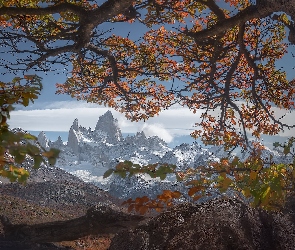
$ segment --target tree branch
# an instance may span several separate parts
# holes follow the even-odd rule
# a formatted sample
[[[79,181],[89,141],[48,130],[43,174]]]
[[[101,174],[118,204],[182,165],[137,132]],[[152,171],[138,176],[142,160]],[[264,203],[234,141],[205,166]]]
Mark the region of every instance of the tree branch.
[[[17,7],[1,7],[0,10],[0,15],[32,15],[41,16],[59,13],[62,12],[71,12],[81,17],[85,16],[87,12],[87,10],[80,6],[78,6],[74,4],[66,2],[62,3],[60,3],[55,5],[41,8]]]
[[[262,18],[267,16],[271,14],[273,12],[269,12],[262,9],[257,8],[257,6],[249,6],[240,12],[236,15],[230,18],[222,20],[218,22],[211,28],[203,30],[198,32],[184,31],[184,34],[193,38],[194,38],[195,42],[198,43],[202,43],[208,39],[209,37],[218,36],[222,35],[223,33],[239,24],[244,23],[254,18]]]

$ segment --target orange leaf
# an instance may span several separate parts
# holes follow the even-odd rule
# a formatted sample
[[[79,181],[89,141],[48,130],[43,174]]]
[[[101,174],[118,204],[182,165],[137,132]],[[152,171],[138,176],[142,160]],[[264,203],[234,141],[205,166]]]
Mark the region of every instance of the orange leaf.
[[[172,193],[172,197],[175,198],[180,198],[181,194],[179,191],[175,191]]]
[[[162,208],[160,207],[158,207],[154,209],[158,212],[161,212],[162,210]]]
[[[198,196],[194,196],[193,199],[195,201],[199,200],[202,196],[203,195],[196,195]]]
[[[131,204],[133,200],[130,198],[128,200],[123,202],[122,205]]]
[[[142,206],[139,208],[139,212],[142,216],[143,215],[148,211],[148,207],[146,206]]]
[[[193,196],[196,192],[200,191],[202,189],[199,187],[193,187],[189,189],[188,194],[189,196]]]
[[[128,208],[128,212],[130,212],[134,209],[134,205],[132,203]]]

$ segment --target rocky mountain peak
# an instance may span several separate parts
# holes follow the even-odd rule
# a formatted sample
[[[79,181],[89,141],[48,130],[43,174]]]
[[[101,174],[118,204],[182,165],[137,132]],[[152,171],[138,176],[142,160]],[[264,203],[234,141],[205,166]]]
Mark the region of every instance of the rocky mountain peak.
[[[139,138],[146,139],[146,135],[145,135],[144,131],[140,131],[142,132],[137,132],[135,136],[137,138]]]
[[[104,115],[100,116],[97,122],[95,129],[95,131],[101,131],[105,133],[106,133],[108,141],[108,142],[112,143],[116,143],[123,140],[122,134],[118,124],[118,120],[114,118],[111,112],[112,111],[107,111]]]
[[[79,150],[79,142],[77,134],[78,130],[79,130],[78,119],[76,118],[73,123],[69,131],[68,138],[68,144],[67,142],[68,147],[72,149],[75,154],[78,154]]]
[[[38,141],[41,147],[42,147],[48,150],[51,146],[51,141],[47,138],[45,133],[43,131],[39,133],[38,137]]]
[[[77,131],[79,128],[78,119],[76,118],[73,123],[72,128],[73,126],[73,129]]]
[[[64,146],[61,136],[58,136],[58,137],[57,141],[53,142],[52,142],[51,146],[54,148],[56,148],[60,149]]]

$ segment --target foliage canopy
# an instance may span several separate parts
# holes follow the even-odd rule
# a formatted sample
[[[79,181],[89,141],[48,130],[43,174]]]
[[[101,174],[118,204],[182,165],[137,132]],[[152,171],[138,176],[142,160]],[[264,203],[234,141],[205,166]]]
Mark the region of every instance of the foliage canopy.
[[[20,165],[25,162],[27,156],[31,157],[34,161],[34,168],[38,168],[42,162],[45,162],[44,158],[47,158],[50,164],[54,164],[59,153],[59,150],[55,149],[46,150],[34,145],[34,141],[38,141],[36,137],[22,131],[10,131],[7,121],[10,117],[10,112],[14,109],[13,104],[19,104],[24,106],[28,106],[29,102],[37,98],[40,93],[42,86],[40,77],[33,75],[25,75],[24,78],[16,77],[10,82],[0,82],[0,108],[1,106],[0,120],[0,176],[7,177],[11,181],[25,182],[29,176],[29,172]]]
[[[13,0],[0,2],[0,37],[4,52],[19,55],[15,58],[0,60],[0,66],[11,72],[25,73],[29,70],[51,71],[53,65],[60,64],[70,69],[67,81],[57,84],[57,92],[68,94],[77,99],[107,105],[125,113],[127,118],[136,121],[141,119],[145,120],[176,104],[187,107],[194,112],[202,109],[201,122],[197,123],[192,136],[201,138],[205,144],[216,145],[224,145],[227,150],[239,146],[245,148],[249,145],[248,134],[258,139],[263,134],[274,135],[285,129],[293,129],[294,125],[285,123],[282,117],[276,116],[275,109],[294,110],[295,80],[287,78],[288,73],[277,65],[292,51],[295,41],[295,0],[259,0],[255,1],[243,0],[132,0],[82,1],[68,0],[60,1]],[[222,191],[230,187],[236,187],[237,182],[228,177],[234,166],[236,172],[241,169],[239,159],[224,163],[218,183],[222,182]],[[266,168],[259,163],[245,171],[240,171],[243,176],[248,172],[250,180],[256,179],[255,173],[261,173],[265,181],[269,178],[259,171]],[[118,35],[118,31],[109,29],[123,23],[127,35]],[[134,29],[144,30],[140,38],[134,36]],[[269,187],[266,183],[266,190],[261,191],[265,197],[269,195]],[[189,192],[195,195],[197,186]],[[261,189],[265,187],[258,182]]]

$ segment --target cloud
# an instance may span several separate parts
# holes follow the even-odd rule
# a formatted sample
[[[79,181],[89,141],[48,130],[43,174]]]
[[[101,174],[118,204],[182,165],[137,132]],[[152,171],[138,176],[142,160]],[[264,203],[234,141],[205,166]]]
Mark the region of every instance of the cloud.
[[[20,127],[26,130],[39,131],[68,131],[73,122],[75,118],[78,118],[79,124],[85,127],[90,127],[94,128],[99,117],[105,113],[109,109],[105,108],[96,108],[98,109],[90,108],[72,108],[74,109],[66,108],[59,109],[53,109],[27,110],[29,111],[21,110],[11,112],[11,119],[9,123],[12,128]]]
[[[168,110],[162,111],[158,116],[150,118],[147,122],[140,121],[138,122],[132,122],[126,119],[124,115],[110,108],[80,101],[63,101],[61,102],[47,102],[42,104],[38,103],[38,109],[20,110],[11,111],[11,118],[9,122],[11,128],[15,128],[19,127],[29,131],[40,131],[63,132],[68,132],[75,118],[78,118],[79,124],[84,127],[94,129],[100,116],[109,110],[112,112],[114,117],[118,120],[118,124],[122,132],[132,134],[137,132],[144,131],[147,136],[158,136],[168,143],[181,143],[184,137],[188,137],[191,132],[196,129],[194,126],[196,122],[200,121],[201,110],[194,114],[187,108],[179,106],[175,106]],[[277,136],[264,136],[264,142],[272,144],[273,141],[285,140],[287,136],[294,136],[295,129],[287,130],[283,133],[281,133]],[[294,124],[294,112],[286,115],[281,121],[290,124]],[[275,109],[275,116],[279,117],[288,112],[285,110]]]
[[[162,124],[147,124],[147,123],[143,125],[142,130],[145,134],[145,135],[149,137],[153,136],[157,136],[164,140],[165,142],[169,143],[173,141],[173,136],[164,128]]]
[[[126,119],[124,115],[110,108],[80,101],[60,101],[62,102],[57,102],[38,104],[38,109],[18,110],[11,112],[11,119],[9,123],[12,128],[20,127],[26,130],[35,131],[63,131],[67,132],[75,119],[78,118],[79,124],[84,127],[91,127],[93,130],[99,117],[109,110],[113,113],[113,115],[118,121],[119,126],[123,133],[135,133],[141,131],[145,123],[142,121],[136,122],[132,122]],[[170,140],[168,134],[172,137],[182,135],[189,135],[193,128],[194,124],[198,119],[198,114],[194,114],[186,108],[180,107],[180,106],[161,112],[160,115],[149,119],[147,125],[152,126],[160,127],[158,129],[169,131],[165,135],[166,140]],[[145,129],[149,128],[145,124]]]
[[[88,103],[84,101],[80,101],[74,100],[76,101],[64,101],[48,102],[44,103],[44,109],[69,109],[86,108],[100,108],[109,109],[107,108],[94,103]]]

